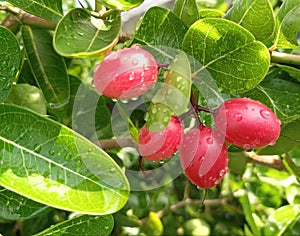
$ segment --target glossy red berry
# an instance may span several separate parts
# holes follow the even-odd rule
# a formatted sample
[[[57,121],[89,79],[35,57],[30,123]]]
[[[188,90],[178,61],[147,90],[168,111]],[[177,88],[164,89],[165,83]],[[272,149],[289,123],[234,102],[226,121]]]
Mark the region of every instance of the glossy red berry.
[[[191,130],[184,136],[180,150],[180,161],[185,174],[191,182],[201,188],[211,188],[220,183],[225,174],[229,171],[228,164],[228,152],[226,144],[224,142],[224,137],[218,132],[210,127],[203,127],[197,128]]]
[[[99,93],[111,98],[126,99],[136,97],[144,93],[151,88],[158,78],[158,67],[155,58],[147,51],[134,44],[131,48],[126,48],[111,52],[105,56],[104,60],[99,63],[95,68],[94,73],[94,84]]]
[[[140,129],[138,137],[139,137],[138,142],[138,149],[141,156],[149,160],[154,161],[162,160],[168,158],[172,157],[173,154],[178,150],[183,134],[183,125],[179,119],[175,116],[171,116],[169,123],[166,128],[161,131],[155,132],[151,132],[145,125]]]
[[[216,126],[219,130],[225,131],[226,135],[226,140],[230,143],[244,149],[259,148],[269,145],[274,145],[280,134],[280,128],[281,122],[272,111],[266,106],[258,101],[247,98],[234,98],[224,102],[216,111],[214,115]]]

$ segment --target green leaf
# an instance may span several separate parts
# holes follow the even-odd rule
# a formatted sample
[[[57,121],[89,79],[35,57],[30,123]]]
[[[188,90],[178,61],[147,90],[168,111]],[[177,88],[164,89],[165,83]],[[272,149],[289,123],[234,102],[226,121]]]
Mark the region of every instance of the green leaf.
[[[23,220],[36,217],[43,214],[47,213],[51,208],[42,204],[38,203],[20,195],[8,190],[1,187],[0,188],[0,219],[15,221],[16,220]]]
[[[135,7],[139,5],[144,1],[142,0],[96,0],[98,3],[103,4],[103,5],[113,9],[117,9],[125,11],[130,10],[130,9]]]
[[[138,26],[133,36],[133,42],[131,43],[136,43],[149,45],[156,46],[156,45],[163,46],[167,46],[173,48],[180,49],[182,44],[183,38],[188,28],[176,15],[169,10],[159,7],[152,7],[146,12]]]
[[[248,195],[247,195],[245,191],[244,193],[239,196],[239,202],[241,203],[246,220],[251,230],[254,235],[260,235],[259,229],[258,228],[255,223],[255,221],[253,217],[253,210],[250,203]]]
[[[290,11],[288,12],[284,18],[281,23],[281,32],[287,41],[294,45],[298,45],[297,38],[298,32],[300,32],[300,16],[299,18],[300,10],[300,5],[299,5],[295,7]]]
[[[6,103],[9,103],[21,106],[27,108],[28,108],[42,115],[46,115],[47,113],[47,109],[45,100],[42,93],[40,89],[34,86],[32,86],[28,84],[17,84],[12,86],[12,90],[7,100],[6,99]]]
[[[300,145],[300,131],[299,133],[300,127],[300,120],[297,120],[292,122],[285,124],[281,127],[281,133],[279,138],[274,146],[268,146],[264,148],[259,150],[258,153],[261,155],[280,155],[286,153],[296,147]]]
[[[262,41],[267,39],[275,35],[276,23],[274,14],[272,6],[269,0],[237,0],[224,17],[227,19],[233,21],[242,26],[248,30],[254,35],[257,40]]]
[[[195,0],[177,0],[175,3],[175,5],[173,11],[176,16],[180,19],[188,26],[192,25],[193,23],[199,19],[199,15],[197,6]]]
[[[1,165],[0,170],[0,185],[21,195],[46,205],[61,209],[89,214],[109,214],[119,210],[127,202],[129,191],[129,184],[124,174],[116,163],[102,150],[75,132],[60,124],[30,111],[16,106],[1,103],[0,108],[1,119],[0,128],[0,161]]]
[[[12,32],[4,27],[0,26],[0,46],[1,44],[0,51],[0,102],[4,102],[8,96],[11,90],[12,84],[16,78],[20,67],[21,61],[21,56],[20,47],[16,38]]]
[[[285,167],[288,171],[290,173],[295,176],[299,184],[300,180],[300,170],[298,166],[296,166],[296,165],[289,156],[290,155],[283,155],[283,163]]]
[[[280,21],[281,22],[288,13],[290,11],[295,7],[298,5],[300,5],[300,0],[285,0],[281,5],[279,10],[277,14],[277,17]]]
[[[49,107],[53,110],[57,110],[61,109],[69,102],[70,90],[69,79],[65,62],[63,57],[62,57],[55,52],[52,46],[52,38],[51,34],[47,31],[40,29],[35,28],[31,28],[27,26],[22,26],[22,33],[24,45],[31,69],[31,70],[40,89],[41,89]]]
[[[264,229],[264,235],[283,235],[284,232],[290,228],[299,220],[300,214],[300,207],[297,203],[297,205],[287,205],[279,208],[275,211],[268,217],[268,221],[266,221]]]
[[[228,1],[224,0],[213,0],[215,1],[209,0],[199,0],[195,1],[197,2],[198,9],[209,9],[213,8],[224,12],[228,9]]]
[[[21,0],[23,1],[17,0],[8,0],[6,1],[21,9],[27,12],[40,17],[44,19],[57,22],[61,19],[63,15],[62,4],[62,0],[54,0],[56,1],[50,0]]]
[[[284,71],[288,73],[289,76],[296,79],[300,82],[300,69],[295,68],[295,67],[284,65],[277,64],[276,66]]]
[[[163,225],[161,221],[158,217],[156,213],[152,212],[150,212],[149,215],[142,228],[142,232],[143,232],[147,235],[154,235],[159,236],[163,234]]]
[[[181,51],[174,59],[171,63],[166,73],[164,82],[152,99],[152,103],[163,103],[172,110],[172,113],[178,116],[187,111],[190,99],[191,87],[192,86],[191,79],[191,70],[188,58],[186,54]]]
[[[300,119],[300,83],[295,83],[281,79],[277,78],[273,79],[266,79],[259,85],[254,89],[243,95],[260,101],[272,109],[277,116],[282,122],[283,124],[286,123],[291,122],[295,120]]]
[[[113,215],[97,216],[81,215],[62,222],[51,227],[35,235],[36,236],[40,236],[63,235],[81,235],[84,231],[90,235],[105,236],[110,236],[114,225],[114,220],[112,216]]]
[[[220,11],[212,9],[200,9],[199,12],[199,19],[208,18],[208,17],[215,18],[220,18],[224,17],[224,13]]]
[[[211,18],[206,18],[196,22],[190,27],[185,36],[183,43],[183,50],[187,53],[191,55],[204,66],[197,72],[207,69],[208,71],[215,80],[221,92],[226,93],[241,93],[251,89],[258,85],[264,78],[268,71],[270,60],[270,56],[267,48],[262,43],[255,40],[253,35],[242,27],[235,23],[225,19]]]
[[[112,14],[105,20],[93,17],[89,11],[84,9],[73,9],[59,22],[55,30],[53,43],[56,51],[59,54],[66,57],[71,57],[94,58],[109,51],[117,43],[121,27],[121,21],[120,12],[117,11]]]
[[[113,137],[111,126],[111,114],[106,104],[107,102],[105,96],[99,96],[95,90],[93,90],[87,85],[83,83],[76,77],[71,77],[71,97],[70,102],[67,107],[69,111],[68,112],[72,117],[72,128],[77,132],[84,136],[90,140],[96,141],[100,139],[105,139]]]

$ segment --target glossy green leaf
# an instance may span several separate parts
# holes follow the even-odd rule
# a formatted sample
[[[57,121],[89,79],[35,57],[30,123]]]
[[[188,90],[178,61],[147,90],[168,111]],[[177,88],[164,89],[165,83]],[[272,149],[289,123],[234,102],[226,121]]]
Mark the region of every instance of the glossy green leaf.
[[[13,105],[3,104],[0,107],[1,120],[0,127],[0,160],[1,164],[0,171],[0,185],[21,195],[46,205],[70,211],[74,211],[89,214],[108,214],[116,211],[123,207],[127,200],[129,192],[129,186],[126,178],[117,164],[102,150],[78,134],[64,126],[51,120],[32,112]]]
[[[38,203],[20,195],[8,190],[1,187],[0,188],[0,219],[15,221],[16,220],[22,220],[36,217],[42,214],[44,214],[48,212],[51,208],[42,204]]]
[[[142,0],[97,0],[98,3],[113,9],[117,9],[127,11],[125,10],[130,10],[130,9],[139,5],[144,1]]]
[[[221,92],[226,93],[241,93],[251,89],[258,85],[264,78],[268,71],[270,60],[270,56],[268,50],[261,42],[255,41],[254,36],[242,27],[235,23],[225,19],[211,18],[207,18],[195,22],[189,29],[185,36],[183,44],[183,49],[186,53],[191,55],[204,66],[197,72],[207,69],[216,82]]]
[[[199,15],[197,6],[195,0],[179,0],[175,2],[175,5],[173,11],[176,16],[180,19],[188,26],[192,25],[193,23],[199,19]]]
[[[154,235],[158,236],[163,235],[163,225],[161,221],[158,217],[156,213],[152,212],[150,212],[149,215],[142,228],[142,232],[143,232],[147,235]]]
[[[281,131],[279,139],[277,140],[275,145],[273,146],[268,146],[264,148],[259,150],[258,153],[261,155],[280,155],[286,153],[296,147],[300,145],[300,121],[299,119],[292,122],[285,124],[281,127]]]
[[[290,43],[294,45],[298,45],[297,38],[298,32],[300,32],[300,16],[299,18],[300,12],[300,3],[299,5],[295,7],[290,11],[289,11],[283,19],[281,23],[281,32],[283,35]]]
[[[279,10],[277,14],[277,17],[280,21],[281,22],[288,13],[290,11],[295,7],[298,5],[300,5],[300,0],[284,0],[281,5]]]
[[[211,9],[213,8],[221,11],[224,12],[228,9],[228,5],[229,5],[228,1],[224,0],[213,0],[215,1],[209,0],[197,0],[197,5],[199,9]]]
[[[266,79],[259,85],[254,89],[243,95],[260,101],[272,109],[277,116],[282,122],[283,124],[286,123],[291,122],[300,118],[300,84],[292,82],[277,78],[272,79]]]
[[[220,18],[224,17],[224,13],[220,11],[212,9],[200,9],[199,12],[199,19],[208,18],[208,17],[215,18]]]
[[[283,235],[285,231],[292,227],[299,219],[300,215],[300,207],[297,203],[296,205],[289,205],[283,206],[277,209],[270,215],[269,216],[264,228],[264,235]]]
[[[299,81],[300,83],[300,69],[295,68],[295,67],[284,65],[283,65],[277,64],[279,65],[275,65],[279,68],[288,73],[289,76]]]
[[[82,235],[84,231],[89,234],[87,235],[107,236],[111,235],[112,230],[114,225],[114,220],[112,216],[113,215],[97,216],[82,215],[70,219],[63,222],[55,225],[35,235],[35,236],[70,235]]]
[[[0,46],[1,44],[0,51],[0,102],[4,102],[8,96],[11,90],[12,82],[16,79],[20,66],[21,60],[21,56],[20,47],[18,42],[13,33],[4,27],[0,26]]]
[[[54,0],[56,1],[50,0],[21,0],[23,1],[17,0],[8,0],[7,2],[11,3],[12,4],[17,7],[21,8],[23,10],[36,16],[38,16],[44,19],[57,22],[58,21],[62,18],[63,14],[62,5],[62,0]]]
[[[283,155],[283,162],[284,166],[289,173],[296,177],[297,181],[300,182],[300,170],[299,168],[288,155]]]
[[[35,78],[37,84],[42,91],[45,98],[49,107],[53,110],[57,110],[61,109],[69,102],[70,90],[69,79],[65,62],[63,57],[62,57],[55,52],[52,46],[52,35],[47,31],[40,29],[35,28],[31,28],[27,26],[22,26],[22,33],[24,45],[31,70]]]
[[[10,103],[24,107],[32,110],[42,115],[46,115],[47,111],[46,102],[40,89],[34,86],[32,86],[28,84],[17,84],[12,86],[12,89],[10,94],[7,100],[6,99],[6,103]]]
[[[164,83],[161,87],[156,93],[152,99],[152,103],[163,103],[169,107],[172,111],[172,113],[178,116],[187,111],[190,99],[191,87],[192,86],[191,79],[191,70],[188,58],[186,54],[181,51],[174,59],[171,63],[166,73]]]
[[[67,107],[69,113],[72,117],[72,129],[89,139],[95,141],[101,139],[107,139],[113,136],[112,132],[111,121],[111,113],[106,104],[107,102],[105,97],[98,95],[96,91],[92,90],[89,86],[83,83],[76,77],[71,77],[71,97],[70,102]]]
[[[252,206],[250,203],[250,201],[248,196],[245,191],[244,193],[240,195],[238,199],[242,206],[245,217],[248,224],[251,230],[254,235],[260,235],[259,229],[255,223],[255,221],[253,217],[253,211]]]
[[[131,43],[136,43],[157,46],[155,45],[163,46],[167,46],[173,48],[180,49],[181,47],[183,38],[188,28],[176,15],[169,10],[159,7],[152,7],[146,12],[138,26],[133,36],[133,42]]]
[[[59,23],[55,31],[53,43],[56,51],[59,54],[66,57],[76,57],[93,58],[105,53],[113,47],[117,43],[121,27],[121,20],[120,13],[116,11],[105,20],[99,19],[92,17],[90,12],[87,9],[77,9],[70,10],[68,13]]]
[[[269,0],[237,0],[224,17],[227,19],[233,21],[242,26],[248,30],[254,35],[256,39],[262,41],[267,39],[275,35],[276,23],[274,14],[272,6]]]

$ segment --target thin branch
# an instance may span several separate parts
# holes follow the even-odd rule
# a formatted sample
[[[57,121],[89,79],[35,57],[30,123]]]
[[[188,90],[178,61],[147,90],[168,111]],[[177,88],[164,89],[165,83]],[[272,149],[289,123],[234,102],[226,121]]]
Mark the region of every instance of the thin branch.
[[[23,22],[21,23],[33,26],[36,26],[51,30],[54,30],[57,24],[57,23],[52,21],[46,20],[28,13],[18,8],[13,6],[9,6],[0,4],[0,10],[3,10],[11,13],[16,16],[18,21]],[[6,25],[7,29],[8,28],[16,23],[14,20],[9,21],[10,25]],[[8,22],[5,23],[8,24]]]
[[[226,204],[228,200],[232,199],[232,196],[228,196],[230,197],[226,197],[218,199],[207,199],[203,201],[202,199],[196,199],[186,198],[172,205],[161,210],[156,213],[159,218],[160,218],[164,217],[167,213],[171,211],[171,212],[188,205],[196,205],[200,206],[207,205],[217,205]]]
[[[94,143],[98,146],[105,150],[109,150],[114,149],[128,147],[132,147],[136,148],[137,146],[136,141],[135,143],[131,137],[124,137],[126,138],[111,139],[107,139],[99,140],[95,142]]]
[[[275,169],[282,171],[286,171],[285,167],[284,166],[282,161],[280,160],[274,159],[272,156],[258,155],[256,153],[252,152],[245,152],[246,157],[246,161],[249,163],[257,164],[262,165]]]
[[[300,66],[300,55],[284,53],[273,51],[271,54],[271,62],[273,63],[286,64],[291,65]]]

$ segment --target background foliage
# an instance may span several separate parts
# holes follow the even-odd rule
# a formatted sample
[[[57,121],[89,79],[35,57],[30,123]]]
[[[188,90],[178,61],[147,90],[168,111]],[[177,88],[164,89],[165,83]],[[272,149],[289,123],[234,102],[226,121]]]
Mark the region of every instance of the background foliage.
[[[190,0],[160,1],[166,8],[138,0],[98,0],[94,2],[65,0],[14,0],[0,1],[0,219],[0,233],[5,236],[20,235],[300,235],[300,108],[300,0],[248,0],[224,1]],[[134,171],[138,172],[138,154],[135,143],[130,136],[136,138],[138,129],[144,124],[145,107],[140,104],[132,111],[127,107],[136,101],[116,101],[97,94],[92,84],[94,67],[108,51],[130,46],[136,42],[152,53],[159,63],[173,63],[174,71],[178,68],[189,78],[203,78],[201,86],[195,82],[193,89],[198,88],[197,96],[199,104],[214,109],[222,99],[247,96],[260,101],[270,107],[282,122],[281,136],[274,146],[246,152],[233,146],[229,147],[230,171],[219,185],[207,192],[191,184],[179,168],[177,154],[168,162],[154,163],[144,160],[144,168],[159,176],[155,179],[148,179],[141,174],[136,178]],[[188,59],[181,56],[180,66],[171,61],[180,49],[193,58],[190,72],[187,68]],[[125,32],[125,14],[127,24],[134,25],[134,32]],[[211,123],[211,117],[202,115],[201,119],[206,123]],[[129,127],[129,132],[122,133],[122,123]],[[137,22],[137,12],[143,12],[142,18]],[[154,171],[168,163],[163,172]],[[191,91],[184,91],[184,95],[188,98]],[[168,103],[175,102],[169,97],[165,97]],[[115,135],[122,136],[117,144]],[[185,109],[187,104],[183,103],[179,110]],[[211,77],[218,87],[211,85]],[[149,103],[145,95],[145,106]],[[217,91],[220,96],[211,95]]]

